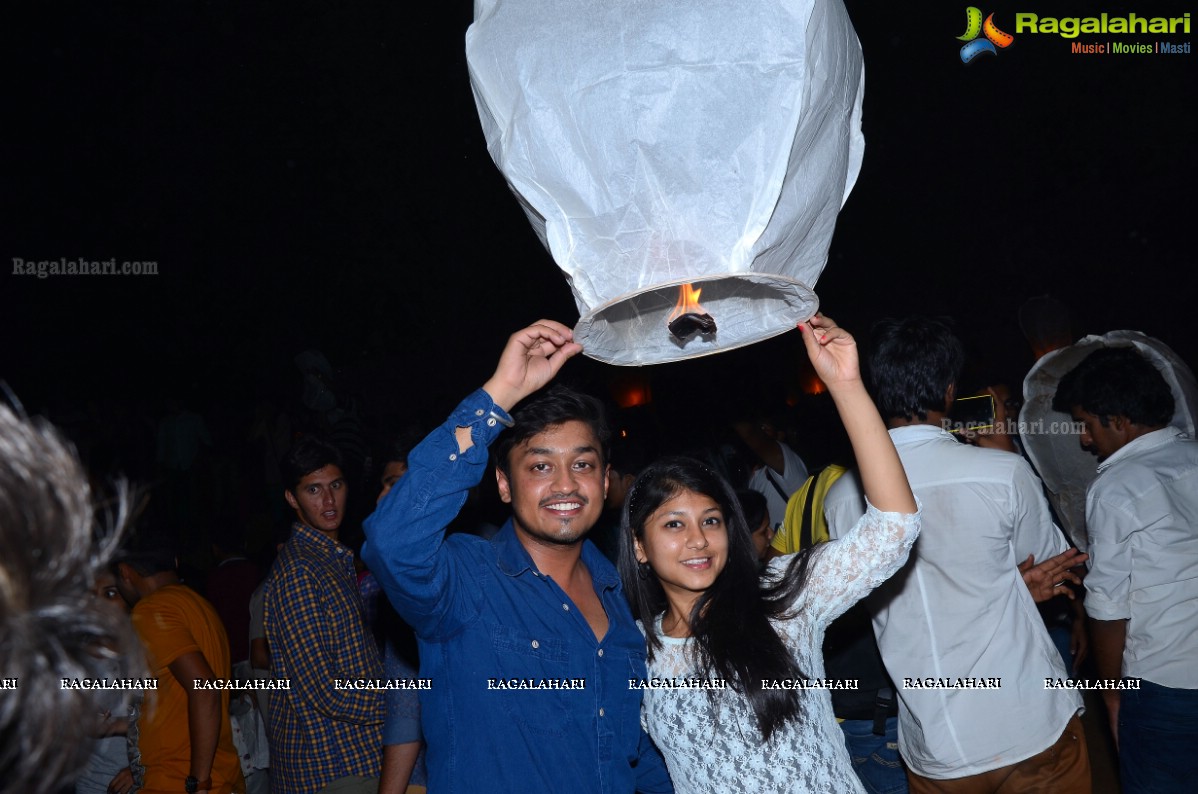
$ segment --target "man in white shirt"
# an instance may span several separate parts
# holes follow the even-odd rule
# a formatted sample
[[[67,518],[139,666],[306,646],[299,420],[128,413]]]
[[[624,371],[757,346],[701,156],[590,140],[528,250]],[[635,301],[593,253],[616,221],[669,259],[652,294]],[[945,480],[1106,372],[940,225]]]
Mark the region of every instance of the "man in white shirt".
[[[1052,405],[1082,425],[1081,444],[1099,458],[1098,475],[1087,491],[1086,516],[1091,570],[1085,581],[1093,647],[1100,677],[1139,679],[1139,690],[1103,691],[1119,749],[1123,792],[1180,791],[1192,788],[1192,758],[1198,747],[1198,442],[1169,424],[1174,412],[1174,398],[1166,382],[1154,366],[1130,346],[1097,350],[1061,380]]]
[[[734,421],[733,428],[756,458],[757,463],[747,483],[748,487],[765,495],[771,528],[778,530],[785,521],[786,508],[790,496],[802,487],[808,476],[806,465],[798,454],[784,442],[785,433],[775,428],[767,419]]]
[[[1083,729],[1077,717],[1083,703],[1077,691],[1049,686],[1068,677],[1017,567],[1030,554],[1043,561],[1067,549],[1067,542],[1055,525],[1038,479],[1020,455],[963,445],[942,428],[964,360],[962,345],[945,323],[920,317],[882,323],[876,328],[870,367],[874,395],[923,510],[924,530],[905,567],[867,599],[884,664],[899,689],[899,748],[906,762],[911,792],[1090,792],[1090,771]],[[858,480],[852,473],[839,478],[824,503],[832,538],[846,534],[866,508]]]

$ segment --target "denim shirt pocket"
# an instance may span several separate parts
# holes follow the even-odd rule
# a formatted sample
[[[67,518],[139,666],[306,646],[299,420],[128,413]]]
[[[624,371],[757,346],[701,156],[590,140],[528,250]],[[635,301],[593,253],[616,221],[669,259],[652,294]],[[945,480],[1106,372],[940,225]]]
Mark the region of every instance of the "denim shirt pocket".
[[[619,727],[621,739],[621,746],[628,748],[628,761],[635,765],[638,759],[637,752],[641,729],[641,713],[644,691],[639,688],[647,676],[647,653],[638,649],[629,651],[627,664],[629,696],[635,700],[636,707],[623,710]]]
[[[632,678],[642,679],[646,677],[647,673],[647,652],[643,650],[637,649],[628,652],[629,675]]]
[[[574,712],[585,713],[585,689],[554,688],[554,682],[567,682],[579,675],[571,676],[570,655],[567,641],[551,636],[535,636],[526,629],[496,625],[490,630],[497,668],[494,672],[487,671],[486,696],[498,700],[509,717],[519,730],[538,735],[562,736],[572,730]]]

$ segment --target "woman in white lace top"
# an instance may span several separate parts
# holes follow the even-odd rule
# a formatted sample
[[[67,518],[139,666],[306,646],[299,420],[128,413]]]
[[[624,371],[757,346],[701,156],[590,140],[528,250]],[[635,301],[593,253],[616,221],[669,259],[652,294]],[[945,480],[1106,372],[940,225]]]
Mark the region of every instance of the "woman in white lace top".
[[[863,792],[851,765],[826,687],[809,688],[807,682],[826,685],[821,647],[826,626],[902,566],[919,530],[917,508],[895,449],[860,379],[856,346],[851,336],[821,314],[801,326],[810,360],[834,399],[854,449],[871,509],[848,536],[804,554],[775,559],[759,583],[751,538],[733,491],[722,478],[697,461],[679,457],[652,465],[633,484],[626,501],[620,565],[625,591],[647,638],[649,679],[643,682],[642,722],[664,756],[677,792]]]

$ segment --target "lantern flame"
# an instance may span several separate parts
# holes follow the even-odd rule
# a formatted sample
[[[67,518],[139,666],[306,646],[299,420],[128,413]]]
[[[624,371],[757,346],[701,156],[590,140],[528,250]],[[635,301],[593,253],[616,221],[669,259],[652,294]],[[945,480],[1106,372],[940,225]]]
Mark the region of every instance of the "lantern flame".
[[[710,338],[717,331],[716,321],[698,302],[702,290],[694,288],[690,283],[680,287],[678,300],[667,321],[667,327],[672,336],[681,342],[698,333]]]
[[[667,320],[667,324],[679,318],[684,314],[689,313],[704,315],[709,313],[699,304],[702,288],[696,288],[691,284],[680,285],[678,299],[673,310]]]

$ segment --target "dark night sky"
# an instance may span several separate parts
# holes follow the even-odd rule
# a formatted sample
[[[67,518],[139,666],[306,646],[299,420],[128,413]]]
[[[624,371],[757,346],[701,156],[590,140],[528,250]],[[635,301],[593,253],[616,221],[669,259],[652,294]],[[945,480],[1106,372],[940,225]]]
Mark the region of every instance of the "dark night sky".
[[[507,333],[543,315],[573,323],[578,315],[562,276],[537,241],[485,150],[464,66],[463,37],[471,18],[470,3],[314,5],[310,8],[177,2],[139,5],[25,6],[10,23],[0,309],[4,337],[0,374],[31,408],[93,398],[153,400],[168,392],[253,398],[294,381],[293,354],[318,346],[377,410],[447,404],[484,379]],[[1193,190],[1195,186],[1195,56],[1072,56],[1067,39],[1022,34],[1010,49],[963,66],[958,57],[964,6],[849,3],[866,58],[865,166],[840,220],[828,268],[816,288],[827,311],[854,331],[881,315],[920,312],[954,315],[973,350],[1016,377],[1032,362],[1015,313],[1027,297],[1049,293],[1070,305],[1075,335],[1132,327],[1159,336],[1191,363],[1196,360]],[[794,374],[794,334],[704,362],[664,365],[651,372],[656,394],[676,394],[688,384],[745,372]],[[11,258],[154,260],[159,276],[36,279],[11,275]],[[1013,12],[1094,13],[1093,3],[1045,2],[1036,7],[997,6],[995,22],[1013,33]],[[1166,14],[1182,6],[1162,0],[1133,7],[1139,15]],[[612,368],[590,362],[570,366],[594,379],[607,378]]]

